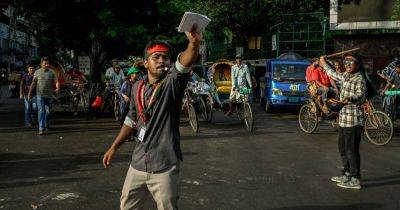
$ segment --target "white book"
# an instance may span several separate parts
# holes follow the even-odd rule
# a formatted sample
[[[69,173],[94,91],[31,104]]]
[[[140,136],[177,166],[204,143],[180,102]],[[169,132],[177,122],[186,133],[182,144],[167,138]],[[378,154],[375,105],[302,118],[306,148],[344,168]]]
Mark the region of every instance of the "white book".
[[[192,12],[185,12],[177,29],[178,29],[178,32],[190,32],[193,26],[196,25],[197,27],[197,32],[201,32],[204,31],[204,30],[211,20],[211,19],[204,15]]]

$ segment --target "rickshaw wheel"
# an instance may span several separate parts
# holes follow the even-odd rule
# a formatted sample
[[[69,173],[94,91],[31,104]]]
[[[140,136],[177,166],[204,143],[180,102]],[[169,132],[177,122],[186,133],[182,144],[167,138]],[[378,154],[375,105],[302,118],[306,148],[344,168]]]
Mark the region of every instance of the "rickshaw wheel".
[[[266,113],[272,113],[273,112],[273,108],[270,101],[267,99],[266,101],[265,99],[265,104],[264,109]]]
[[[207,104],[204,98],[205,97],[200,97],[200,112],[204,121],[208,121],[208,117]]]
[[[334,130],[334,131],[338,131],[339,126],[338,122],[338,118],[335,118],[335,119],[331,121],[331,125]]]
[[[88,102],[87,96],[85,92],[86,91],[82,91],[80,95],[80,101],[82,108],[82,109],[85,114],[88,110],[88,109],[87,105],[88,103],[87,100]]]
[[[306,104],[302,106],[299,112],[298,120],[300,128],[306,133],[310,133],[314,132],[318,125],[318,117],[316,112],[313,112],[312,105],[308,104]]]
[[[198,133],[199,129],[197,116],[196,113],[195,108],[192,103],[188,104],[188,114],[190,126],[191,126],[193,131],[196,133]]]
[[[207,116],[208,118],[207,117],[207,122],[211,122],[213,117],[213,101],[211,97],[213,96],[208,95],[206,98],[206,102],[207,114],[208,112]]]
[[[253,130],[254,120],[252,108],[250,103],[246,102],[245,102],[243,106],[244,106],[243,108],[244,122],[245,120],[246,129],[250,132],[254,131]]]
[[[120,117],[120,111],[119,102],[116,94],[114,94],[114,102],[113,100],[114,106],[113,108],[115,120],[118,121]]]
[[[364,131],[369,141],[373,144],[380,146],[386,145],[392,138],[393,136],[393,124],[389,116],[383,112],[379,111],[374,111],[372,114],[368,115],[365,121],[364,126]]]

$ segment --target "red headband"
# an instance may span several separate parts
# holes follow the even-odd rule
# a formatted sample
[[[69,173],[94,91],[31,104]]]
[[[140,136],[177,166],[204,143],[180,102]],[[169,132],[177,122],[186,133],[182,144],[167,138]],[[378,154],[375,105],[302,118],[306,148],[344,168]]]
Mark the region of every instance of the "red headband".
[[[147,50],[147,55],[151,55],[152,53],[159,52],[169,52],[169,48],[165,45],[161,44],[156,44],[158,45],[155,45],[151,47]]]

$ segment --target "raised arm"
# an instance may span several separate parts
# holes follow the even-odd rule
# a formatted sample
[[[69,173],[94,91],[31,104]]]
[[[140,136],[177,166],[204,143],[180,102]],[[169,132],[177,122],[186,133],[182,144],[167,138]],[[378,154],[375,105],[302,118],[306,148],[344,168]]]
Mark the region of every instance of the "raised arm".
[[[203,36],[201,32],[196,32],[195,27],[194,27],[191,32],[185,32],[186,35],[189,42],[187,47],[185,51],[183,51],[179,57],[179,63],[185,67],[189,67],[195,63],[199,54],[199,50],[200,44],[203,39]]]

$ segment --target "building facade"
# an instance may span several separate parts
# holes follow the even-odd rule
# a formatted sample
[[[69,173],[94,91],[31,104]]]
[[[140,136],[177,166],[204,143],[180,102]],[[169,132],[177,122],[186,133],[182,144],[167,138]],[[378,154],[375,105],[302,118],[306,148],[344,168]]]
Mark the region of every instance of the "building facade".
[[[38,46],[36,40],[32,34],[28,33],[28,23],[22,18],[13,16],[13,9],[9,7],[8,9],[0,13],[0,68],[17,68],[22,66],[31,60],[31,58],[36,57],[38,52]]]

